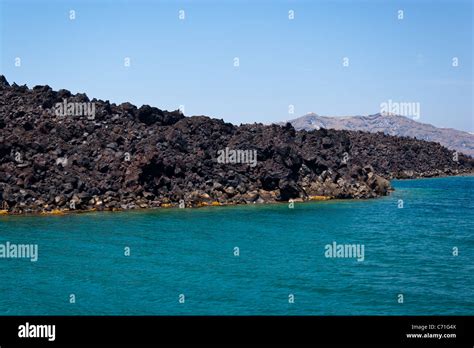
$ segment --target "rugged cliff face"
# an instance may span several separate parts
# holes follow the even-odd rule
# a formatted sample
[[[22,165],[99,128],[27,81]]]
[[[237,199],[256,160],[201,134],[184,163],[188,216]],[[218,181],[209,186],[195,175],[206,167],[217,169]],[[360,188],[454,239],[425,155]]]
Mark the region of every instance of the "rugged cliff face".
[[[473,172],[473,159],[458,155],[436,143],[372,133],[329,130],[297,131],[289,124],[284,126],[256,124],[237,126],[204,116],[185,117],[178,111],[169,112],[148,106],[136,107],[128,103],[117,105],[95,99],[91,100],[84,94],[71,95],[67,90],[53,91],[49,86],[39,86],[29,89],[25,86],[9,85],[5,78],[0,76],[0,205],[10,213],[103,209],[129,209],[176,205],[189,206],[271,202],[276,201],[340,198],[369,198],[387,194],[391,188],[387,179],[395,177],[426,177]]]

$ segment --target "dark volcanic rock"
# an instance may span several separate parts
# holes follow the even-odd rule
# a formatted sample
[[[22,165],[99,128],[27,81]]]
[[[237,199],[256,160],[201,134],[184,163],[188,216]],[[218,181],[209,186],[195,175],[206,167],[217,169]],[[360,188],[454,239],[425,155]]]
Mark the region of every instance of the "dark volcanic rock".
[[[7,80],[6,80],[5,76],[1,75],[0,76],[0,86],[6,87],[10,86]]]
[[[171,125],[175,123],[185,116],[177,111],[171,112],[163,111],[155,107],[152,107],[148,105],[144,105],[138,109],[138,119],[147,125],[157,124],[162,126],[165,125]]]
[[[49,86],[37,86],[32,89],[14,84],[10,86],[2,75],[0,81],[0,207],[13,213],[50,211],[54,210],[127,209],[166,206],[196,206],[226,204],[247,204],[279,201],[336,198],[369,198],[388,194],[391,189],[388,179],[426,177],[472,173],[474,160],[462,155],[458,155],[436,143],[391,136],[381,133],[370,133],[321,129],[309,132],[296,130],[289,124],[283,126],[255,124],[237,126],[203,116],[185,117],[178,111],[170,112],[146,105],[138,108],[129,103],[117,104],[89,98],[84,94],[73,95],[67,90],[53,91]],[[67,106],[65,115],[54,113],[58,102]],[[94,115],[83,114],[85,110],[94,110]]]

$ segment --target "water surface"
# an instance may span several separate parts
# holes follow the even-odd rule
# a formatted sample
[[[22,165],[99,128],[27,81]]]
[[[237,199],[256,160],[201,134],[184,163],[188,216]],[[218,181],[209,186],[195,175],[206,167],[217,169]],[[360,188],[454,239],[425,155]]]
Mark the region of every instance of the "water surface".
[[[391,196],[378,199],[297,203],[292,210],[285,204],[201,208],[197,209],[166,209],[109,213],[96,213],[61,216],[0,217],[0,243],[38,243],[39,257],[37,263],[26,259],[0,259],[0,315],[11,315],[309,315],[474,315],[474,239],[473,214],[474,177],[444,178],[394,181],[395,192]],[[362,263],[353,258],[325,258],[325,245],[333,243],[364,244],[365,258]],[[404,294],[404,304],[397,303],[398,294]],[[179,294],[185,294],[185,303],[179,303]],[[459,248],[459,256],[453,256],[453,247]],[[70,294],[74,294],[77,302],[70,304]],[[295,302],[289,304],[289,294],[294,294]],[[239,247],[240,256],[234,256],[234,247]],[[130,256],[123,255],[126,247],[130,248]]]

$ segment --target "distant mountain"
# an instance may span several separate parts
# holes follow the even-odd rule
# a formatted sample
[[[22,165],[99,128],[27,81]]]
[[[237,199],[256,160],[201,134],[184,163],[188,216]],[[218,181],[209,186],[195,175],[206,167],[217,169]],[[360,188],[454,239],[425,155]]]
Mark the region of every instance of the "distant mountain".
[[[321,116],[314,113],[310,113],[301,117],[288,121],[298,130],[310,130],[323,128],[341,130],[358,130],[370,132],[383,132],[390,135],[403,136],[436,142],[448,148],[474,157],[474,135],[470,133],[449,128],[438,128],[432,125],[418,122],[412,119],[403,116],[395,115],[388,115],[376,114],[368,116],[333,117]]]

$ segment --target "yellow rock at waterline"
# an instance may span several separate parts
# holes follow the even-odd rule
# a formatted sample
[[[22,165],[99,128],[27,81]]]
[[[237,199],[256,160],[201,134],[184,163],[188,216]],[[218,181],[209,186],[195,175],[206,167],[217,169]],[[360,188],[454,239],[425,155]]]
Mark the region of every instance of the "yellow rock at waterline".
[[[54,209],[49,213],[52,215],[63,215],[64,213],[64,212],[58,209]]]
[[[213,201],[211,204],[211,206],[220,206],[221,204],[221,203],[217,201]]]
[[[54,209],[51,211],[44,211],[44,210],[40,213],[43,215],[64,215],[64,212],[58,209]]]
[[[329,200],[333,198],[330,196],[309,196],[309,200],[314,201],[320,201]]]
[[[162,206],[160,207],[168,208],[172,206],[172,204],[168,203],[164,203],[160,205]]]
[[[8,210],[0,210],[0,215],[7,215],[8,214]]]
[[[202,207],[210,205],[206,202],[200,202],[195,206],[200,207]]]

